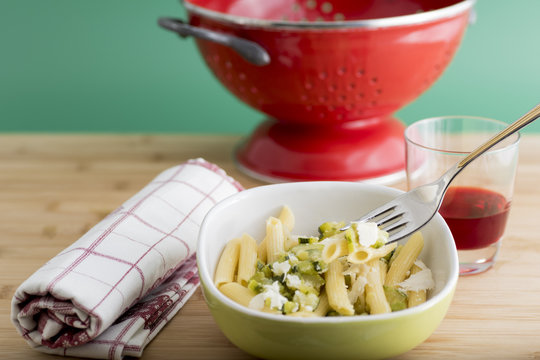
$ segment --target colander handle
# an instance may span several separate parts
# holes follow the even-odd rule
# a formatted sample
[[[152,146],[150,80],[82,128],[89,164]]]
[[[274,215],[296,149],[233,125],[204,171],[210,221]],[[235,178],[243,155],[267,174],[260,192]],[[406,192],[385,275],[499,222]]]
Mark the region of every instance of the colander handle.
[[[251,41],[234,36],[186,24],[182,20],[164,17],[158,19],[158,24],[163,28],[178,33],[180,36],[185,37],[190,36],[215,42],[231,48],[247,61],[258,66],[264,66],[270,64],[270,57],[266,50],[256,43]]]

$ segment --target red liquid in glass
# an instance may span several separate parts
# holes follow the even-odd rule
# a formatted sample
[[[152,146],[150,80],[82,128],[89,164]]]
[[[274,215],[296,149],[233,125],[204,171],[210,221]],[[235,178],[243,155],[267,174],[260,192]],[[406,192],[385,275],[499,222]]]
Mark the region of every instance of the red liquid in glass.
[[[450,187],[446,193],[439,211],[446,221],[453,235],[458,250],[472,250],[486,247],[500,239],[503,235],[510,207],[510,202],[507,202],[504,196],[498,193],[484,189],[471,187]]]

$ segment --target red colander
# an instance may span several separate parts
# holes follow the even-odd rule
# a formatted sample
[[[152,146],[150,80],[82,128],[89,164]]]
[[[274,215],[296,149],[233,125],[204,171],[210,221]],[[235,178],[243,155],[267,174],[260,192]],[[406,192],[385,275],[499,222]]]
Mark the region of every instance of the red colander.
[[[269,181],[328,180],[370,181],[384,183],[395,181],[402,176],[405,162],[403,133],[404,125],[392,116],[395,112],[418,97],[439,77],[451,60],[461,40],[475,0],[270,0],[184,0],[190,24],[169,18],[159,19],[160,25],[183,36],[195,36],[199,50],[208,66],[225,87],[245,103],[267,115],[267,119],[238,147],[235,156],[240,168],[254,177]]]

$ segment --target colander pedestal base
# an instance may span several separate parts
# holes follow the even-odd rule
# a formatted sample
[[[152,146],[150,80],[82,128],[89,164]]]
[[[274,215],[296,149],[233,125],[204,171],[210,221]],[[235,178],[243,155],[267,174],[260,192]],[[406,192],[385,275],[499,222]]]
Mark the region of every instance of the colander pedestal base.
[[[242,171],[255,178],[269,182],[341,180],[346,181],[366,181],[385,184],[397,182],[403,178],[405,165],[404,125],[394,118],[364,120],[329,126],[301,125],[281,122],[271,119],[265,121],[244,141],[238,147],[235,154],[237,165]]]

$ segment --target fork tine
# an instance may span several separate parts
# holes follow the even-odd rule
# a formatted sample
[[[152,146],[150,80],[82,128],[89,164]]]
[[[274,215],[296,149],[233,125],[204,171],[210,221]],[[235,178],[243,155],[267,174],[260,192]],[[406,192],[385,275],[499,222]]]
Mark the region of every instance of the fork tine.
[[[387,244],[389,244],[400,240],[412,234],[415,230],[415,227],[411,228],[409,221],[398,224],[389,231],[386,232],[389,232],[389,237],[386,243]]]
[[[374,210],[362,217],[359,221],[363,222],[377,220],[376,222],[378,222],[387,217],[393,213],[396,207],[396,205],[392,204],[387,204],[385,208],[378,208]]]
[[[358,219],[354,221],[360,223],[373,221],[377,223],[378,227],[382,223],[386,222],[387,218],[392,215],[397,206],[393,201],[389,203],[385,204],[380,207],[375,209]],[[347,230],[351,226],[351,222],[349,224],[339,230]]]
[[[377,221],[376,222],[377,226],[378,226],[382,229],[384,228],[392,225],[403,218],[405,214],[401,212],[397,214],[392,213],[381,219]]]
[[[390,234],[391,233],[392,233],[399,229],[399,231],[404,230],[404,226],[405,228],[409,222],[407,219],[400,219],[403,221],[399,221],[389,225],[392,228],[386,228],[383,230],[387,231],[391,236],[395,234]]]

